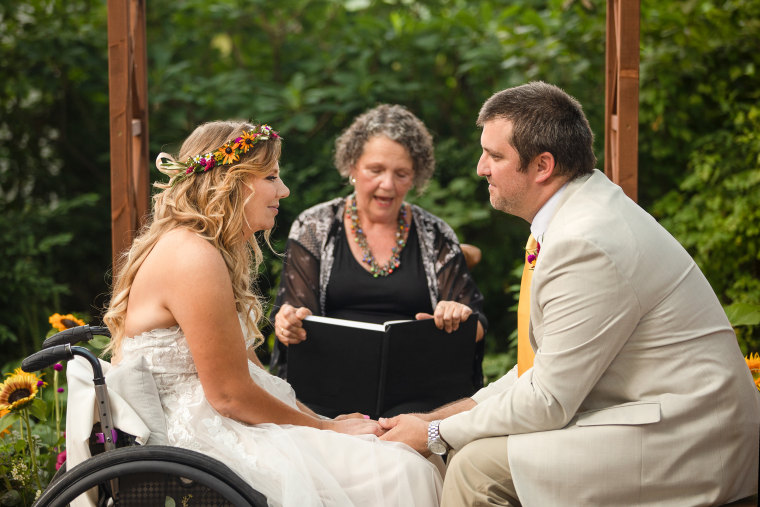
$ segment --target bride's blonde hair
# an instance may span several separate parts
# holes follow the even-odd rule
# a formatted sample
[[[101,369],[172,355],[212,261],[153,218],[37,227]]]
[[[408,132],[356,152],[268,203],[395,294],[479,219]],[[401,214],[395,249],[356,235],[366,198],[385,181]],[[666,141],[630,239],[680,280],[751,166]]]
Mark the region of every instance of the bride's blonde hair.
[[[263,256],[254,233],[246,243],[243,233],[245,222],[243,185],[251,175],[263,178],[277,165],[281,151],[281,139],[275,135],[268,140],[258,142],[246,153],[240,155],[240,160],[231,165],[218,165],[204,173],[172,178],[168,183],[153,183],[162,190],[153,196],[153,207],[150,221],[142,230],[129,249],[119,260],[108,309],[103,319],[113,335],[107,349],[117,361],[125,331],[125,319],[131,286],[139,269],[159,239],[170,230],[181,227],[191,230],[214,245],[221,253],[230,275],[237,310],[246,318],[246,325],[255,335],[255,347],[264,341],[258,325],[263,317],[262,302],[253,291],[252,286]],[[183,143],[175,160],[182,161],[216,150],[245,132],[258,127],[246,122],[214,121],[198,126]],[[262,236],[269,245],[269,229]]]

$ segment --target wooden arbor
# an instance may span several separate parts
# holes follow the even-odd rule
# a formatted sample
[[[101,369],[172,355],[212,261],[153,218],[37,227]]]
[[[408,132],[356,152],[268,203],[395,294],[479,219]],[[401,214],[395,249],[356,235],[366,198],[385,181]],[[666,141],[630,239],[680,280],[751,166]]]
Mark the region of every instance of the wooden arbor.
[[[606,76],[605,113],[605,172],[612,181],[621,186],[627,195],[633,200],[637,200],[638,136],[639,66],[640,0],[608,0],[606,18]]]
[[[114,267],[119,255],[130,246],[148,211],[149,193],[147,67],[145,8],[145,0],[108,0],[108,42],[111,178],[112,257]]]
[[[112,217],[112,252],[114,264],[121,252],[128,248],[148,211],[149,196],[147,70],[145,17],[145,0],[108,0],[109,86],[110,116]],[[605,173],[633,199],[637,198],[638,131],[639,6],[641,0],[607,0],[605,127]]]

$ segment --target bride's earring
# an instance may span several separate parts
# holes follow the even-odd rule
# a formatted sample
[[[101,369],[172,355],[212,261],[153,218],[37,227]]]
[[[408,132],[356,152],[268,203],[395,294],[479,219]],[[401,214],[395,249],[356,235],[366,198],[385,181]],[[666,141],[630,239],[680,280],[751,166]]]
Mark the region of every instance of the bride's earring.
[[[356,178],[352,176],[349,178],[349,182],[351,185],[355,185],[356,181]]]

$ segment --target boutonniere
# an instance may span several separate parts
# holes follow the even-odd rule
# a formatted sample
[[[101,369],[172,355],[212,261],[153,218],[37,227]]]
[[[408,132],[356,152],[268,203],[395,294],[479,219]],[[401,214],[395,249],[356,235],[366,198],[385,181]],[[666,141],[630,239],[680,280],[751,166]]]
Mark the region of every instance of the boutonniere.
[[[537,242],[535,249],[526,249],[527,254],[527,261],[529,265],[529,269],[532,270],[534,269],[541,247],[540,243]]]

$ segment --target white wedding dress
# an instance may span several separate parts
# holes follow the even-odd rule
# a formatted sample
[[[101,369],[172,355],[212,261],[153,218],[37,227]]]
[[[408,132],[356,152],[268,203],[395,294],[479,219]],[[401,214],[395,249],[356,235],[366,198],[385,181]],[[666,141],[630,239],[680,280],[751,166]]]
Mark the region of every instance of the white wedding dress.
[[[325,506],[413,506],[417,507],[438,506],[442,482],[438,468],[404,444],[382,441],[373,435],[353,436],[301,426],[268,424],[249,425],[220,415],[206,400],[185,336],[178,326],[167,329],[157,329],[122,341],[122,361],[143,355],[156,382],[166,421],[168,438],[171,445],[199,451],[222,461],[268,498],[270,505],[290,507]],[[254,381],[271,394],[295,408],[295,394],[288,383],[268,373],[249,361],[249,372]]]

